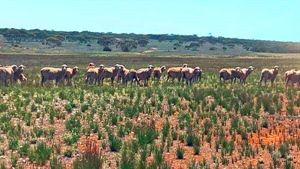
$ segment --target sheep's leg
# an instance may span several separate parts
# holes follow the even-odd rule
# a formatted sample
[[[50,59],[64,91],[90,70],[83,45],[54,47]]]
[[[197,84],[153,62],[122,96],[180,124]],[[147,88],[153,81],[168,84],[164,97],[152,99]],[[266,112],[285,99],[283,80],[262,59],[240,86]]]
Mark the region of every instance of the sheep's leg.
[[[263,81],[263,77],[262,75],[259,82],[261,86],[262,79]]]
[[[101,78],[101,85],[105,84],[102,82],[104,82],[104,78]]]
[[[56,78],[55,81],[55,85],[57,86],[59,81],[61,80],[58,78]]]
[[[42,76],[42,77],[41,83],[42,87],[45,82],[45,78],[46,77]]]
[[[140,83],[137,77],[135,77],[135,79],[137,83],[137,85],[140,85]]]
[[[288,85],[289,80],[290,79],[286,79],[285,86],[286,90]]]
[[[114,78],[115,77],[111,77],[111,84],[113,84]]]
[[[273,85],[274,81],[275,80],[271,80],[271,85],[273,88],[274,83]]]
[[[8,86],[7,81],[7,79],[4,80],[5,86]]]

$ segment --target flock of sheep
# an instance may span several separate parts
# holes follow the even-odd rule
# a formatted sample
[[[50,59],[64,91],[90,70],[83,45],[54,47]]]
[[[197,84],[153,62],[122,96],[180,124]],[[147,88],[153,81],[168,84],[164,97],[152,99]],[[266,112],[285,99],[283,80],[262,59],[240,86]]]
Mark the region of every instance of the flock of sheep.
[[[146,68],[142,68],[137,70],[133,69],[128,69],[123,65],[117,64],[112,67],[105,67],[102,63],[99,67],[95,67],[95,63],[89,63],[86,69],[86,77],[85,82],[91,84],[101,84],[105,78],[109,78],[113,84],[115,77],[117,82],[121,82],[126,85],[129,80],[133,85],[133,81],[140,85],[140,81],[144,80],[144,86],[148,85],[148,81],[152,75],[152,73],[155,80],[159,81],[164,71],[166,71],[166,65],[159,68],[154,68],[151,64]],[[41,69],[41,85],[43,86],[44,83],[49,80],[55,80],[56,86],[62,79],[66,79],[67,82],[71,82],[72,77],[78,72],[78,67],[76,66],[73,68],[69,68],[64,64],[61,68],[45,67]],[[202,74],[202,70],[198,67],[192,68],[187,65],[188,64],[184,64],[180,67],[170,67],[167,71],[167,81],[171,78],[173,82],[175,78],[179,80],[177,81],[185,80],[187,85],[192,83],[194,81],[201,80]],[[230,80],[231,83],[236,82],[236,78],[240,79],[240,83],[244,84],[247,78],[251,73],[254,67],[250,66],[247,68],[243,68],[238,67],[234,68],[224,68],[219,71],[219,75],[220,81]],[[16,66],[18,65],[4,66],[0,66],[0,80],[4,81],[4,83],[7,87],[7,80],[10,80],[11,82],[19,80],[22,82],[27,80],[23,73],[25,67],[24,65]],[[265,86],[268,79],[270,80],[272,85],[278,73],[279,67],[275,66],[270,69],[263,69],[261,73],[260,84],[264,80]],[[300,87],[300,70],[296,71],[295,69],[291,69],[293,70],[286,71],[284,75],[285,79],[285,83],[286,87],[289,82],[298,83],[298,87]]]

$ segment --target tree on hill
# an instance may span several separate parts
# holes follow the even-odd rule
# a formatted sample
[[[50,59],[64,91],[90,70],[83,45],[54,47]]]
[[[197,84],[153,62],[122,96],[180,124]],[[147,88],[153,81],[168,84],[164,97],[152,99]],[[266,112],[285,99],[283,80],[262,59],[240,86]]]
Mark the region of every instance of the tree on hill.
[[[60,46],[62,45],[62,41],[56,37],[54,36],[52,37],[48,37],[46,40],[46,44],[47,44],[53,47]]]
[[[167,40],[167,35],[163,34],[159,36],[158,41],[161,42]]]
[[[3,35],[8,41],[14,43],[14,42],[19,43],[27,37],[28,37],[28,33],[24,30],[20,29],[22,30],[15,29],[11,28],[13,29],[8,29]]]
[[[138,44],[139,45],[143,47],[147,46],[148,42],[149,43],[148,39],[149,41],[148,37],[144,36],[140,38],[140,40],[139,38],[137,42]]]
[[[133,49],[136,49],[137,47],[137,41],[136,41],[132,39],[126,39],[128,40],[124,40],[119,42],[119,46],[120,46],[123,52],[129,52]]]
[[[193,51],[196,51],[199,46],[200,48],[200,44],[196,42],[192,42],[189,46]]]
[[[104,47],[103,50],[104,51],[110,51],[108,50],[106,49],[110,49],[111,52],[111,48],[109,46],[114,43],[114,38],[112,36],[108,35],[104,35],[102,36],[98,39],[97,43]]]

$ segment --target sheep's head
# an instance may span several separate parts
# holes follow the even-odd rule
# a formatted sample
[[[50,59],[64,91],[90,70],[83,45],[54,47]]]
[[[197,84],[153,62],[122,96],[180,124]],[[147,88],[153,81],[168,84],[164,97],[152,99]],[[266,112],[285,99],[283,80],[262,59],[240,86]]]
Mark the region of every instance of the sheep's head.
[[[188,67],[188,64],[184,63],[182,66],[183,68]]]
[[[235,70],[237,71],[241,70],[241,67],[236,67]]]
[[[279,70],[279,66],[274,66],[274,70],[277,71]]]
[[[249,66],[248,69],[248,70],[252,72],[254,69],[254,67],[253,66]]]
[[[197,76],[201,71],[200,67],[196,67],[194,68],[194,72]]]
[[[86,70],[91,69],[89,68],[94,68],[95,66],[95,64],[93,63],[89,63],[87,67],[86,66]]]
[[[100,64],[99,67],[101,69],[105,68],[104,67],[104,64]]]
[[[65,73],[67,69],[68,68],[66,64],[63,64],[62,67],[62,72],[64,72]]]
[[[166,70],[166,66],[164,64],[161,68],[161,72],[164,72]]]
[[[16,72],[18,68],[17,65],[11,65],[12,70],[15,72]]]
[[[18,70],[19,73],[23,73],[25,66],[23,65],[19,65]]]
[[[148,70],[153,70],[154,67],[152,65],[148,65]]]
[[[73,75],[75,75],[79,70],[80,69],[76,66],[75,66],[72,71]]]

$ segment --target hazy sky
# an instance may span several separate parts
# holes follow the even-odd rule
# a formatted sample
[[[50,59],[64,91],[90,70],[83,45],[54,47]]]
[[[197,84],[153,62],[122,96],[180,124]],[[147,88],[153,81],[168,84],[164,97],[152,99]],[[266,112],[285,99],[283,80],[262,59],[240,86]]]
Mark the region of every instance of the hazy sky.
[[[205,36],[209,35],[226,37],[269,40],[288,41],[300,42],[300,0],[0,0],[0,28],[9,28],[40,29],[68,31],[83,31],[125,33],[158,34],[176,34]]]

